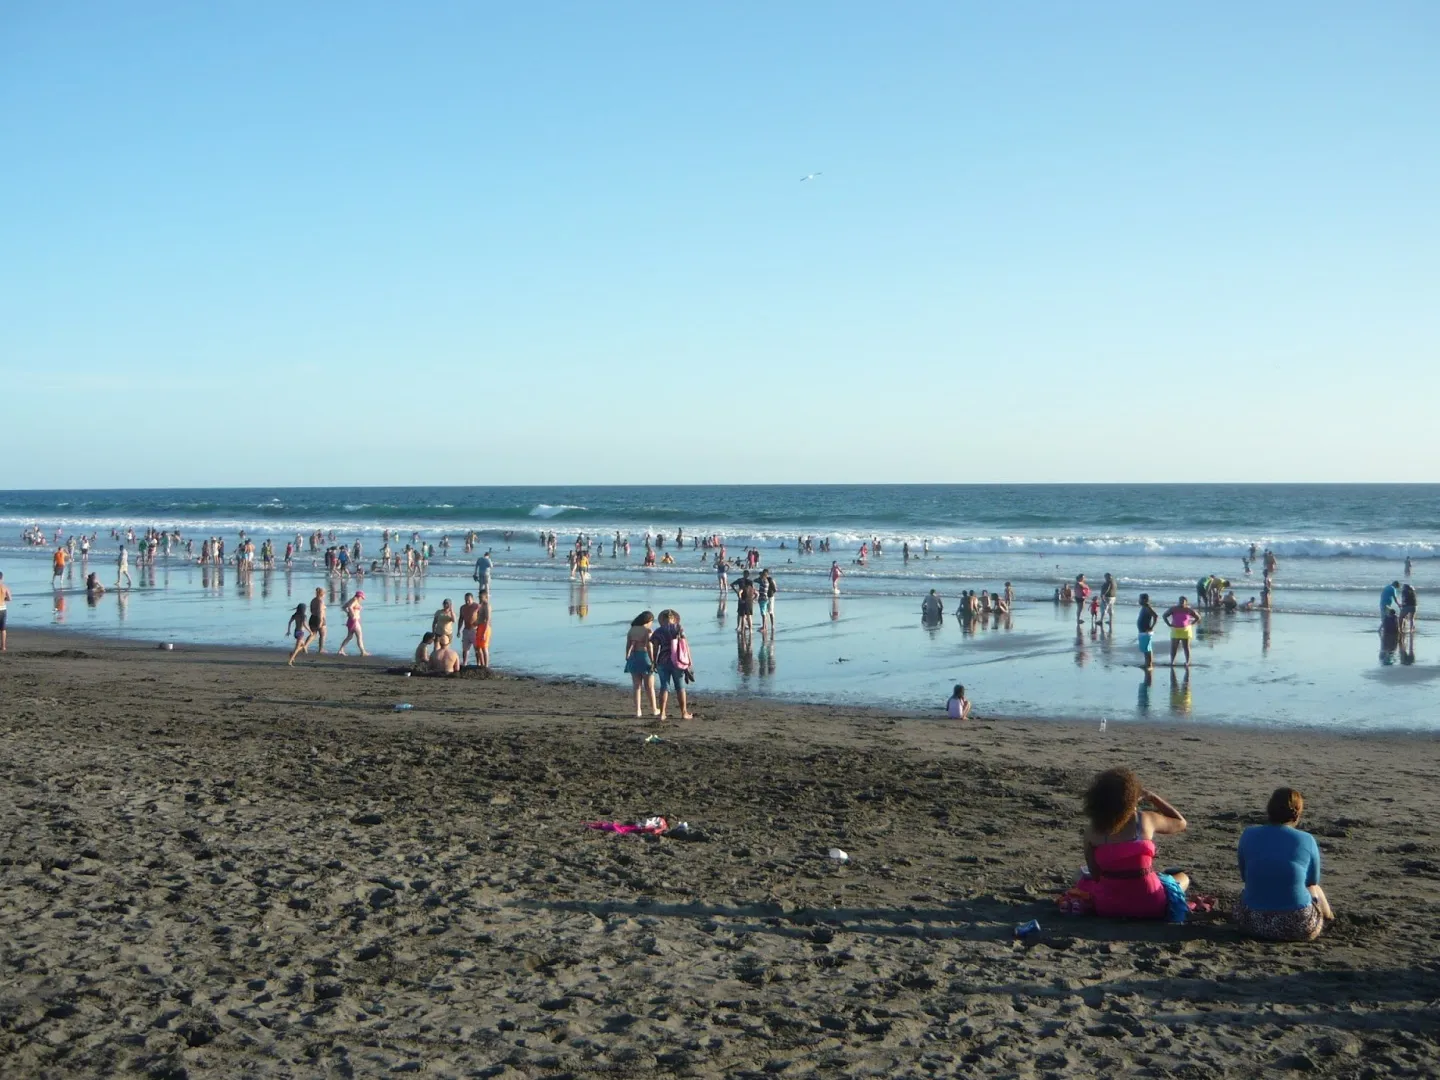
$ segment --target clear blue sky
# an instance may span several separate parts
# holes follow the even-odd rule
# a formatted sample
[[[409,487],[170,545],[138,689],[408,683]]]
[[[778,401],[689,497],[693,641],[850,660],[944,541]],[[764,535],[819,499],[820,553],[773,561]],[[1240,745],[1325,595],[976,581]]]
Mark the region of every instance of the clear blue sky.
[[[6,487],[371,483],[1206,480],[1440,480],[1440,63],[1440,3],[912,4],[89,3],[11,0],[0,9],[0,376]]]

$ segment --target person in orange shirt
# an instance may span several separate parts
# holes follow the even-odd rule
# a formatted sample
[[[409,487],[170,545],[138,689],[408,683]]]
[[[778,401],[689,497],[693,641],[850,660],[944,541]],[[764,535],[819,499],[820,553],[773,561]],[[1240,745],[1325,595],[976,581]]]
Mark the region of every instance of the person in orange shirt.
[[[57,584],[63,577],[67,565],[68,557],[63,546],[56,549],[53,557],[52,574],[52,585]]]

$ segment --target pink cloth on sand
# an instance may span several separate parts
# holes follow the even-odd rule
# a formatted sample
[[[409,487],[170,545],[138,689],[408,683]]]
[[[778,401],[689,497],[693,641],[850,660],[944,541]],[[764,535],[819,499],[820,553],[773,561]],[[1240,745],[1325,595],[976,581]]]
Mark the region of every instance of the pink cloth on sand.
[[[658,835],[667,831],[668,825],[662,817],[657,824],[637,824],[621,822],[607,822],[603,821],[585,822],[585,828],[619,834],[647,834]]]

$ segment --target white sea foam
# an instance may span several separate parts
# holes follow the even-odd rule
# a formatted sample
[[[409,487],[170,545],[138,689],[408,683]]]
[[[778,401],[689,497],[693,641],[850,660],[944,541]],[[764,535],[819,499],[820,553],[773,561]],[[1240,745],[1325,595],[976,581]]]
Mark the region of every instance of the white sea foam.
[[[926,536],[806,528],[801,533],[831,540],[831,556],[847,564],[862,543],[880,534],[888,560],[899,558],[904,542],[918,555],[927,539],[931,553],[961,556],[1102,557],[1179,557],[1239,561],[1252,544],[1273,550],[1280,561],[1355,558],[1400,562],[1408,556],[1418,561],[1440,558],[1440,537],[1292,536],[1249,537],[1085,533],[960,535],[937,533]],[[187,536],[229,535],[242,530],[261,537],[318,530],[357,535],[377,534],[384,528],[403,534],[418,531],[431,542],[448,533],[452,538],[471,528],[496,538],[507,532],[515,533],[522,543],[535,537],[512,522],[410,520],[402,522],[376,520],[385,508],[368,504],[343,504],[348,519],[299,518],[292,520],[207,516],[181,510],[145,518],[104,515],[63,514],[38,522],[48,529],[107,533],[112,528],[155,526],[180,528]],[[687,526],[687,536],[720,535],[733,555],[750,546],[773,552],[783,543],[793,553],[798,531],[735,525],[725,528]],[[606,543],[617,531],[637,544],[646,531],[673,535],[674,526],[627,522],[587,522],[573,530]],[[586,507],[570,504],[538,504],[529,511],[529,518],[549,520]],[[34,517],[0,516],[0,544],[9,530],[16,532],[37,522]]]
[[[528,516],[535,518],[550,519],[572,510],[585,510],[586,507],[567,504],[553,505],[541,503],[531,509]]]

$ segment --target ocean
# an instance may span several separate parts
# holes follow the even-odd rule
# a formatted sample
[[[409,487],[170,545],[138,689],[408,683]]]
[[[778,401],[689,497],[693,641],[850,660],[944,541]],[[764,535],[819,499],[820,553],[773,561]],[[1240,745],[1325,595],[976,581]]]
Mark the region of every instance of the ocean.
[[[696,646],[724,650],[705,689],[924,708],[977,667],[992,709],[1028,715],[1174,715],[1212,721],[1428,726],[1436,701],[1425,651],[1427,585],[1440,557],[1440,485],[899,485],[646,487],[282,488],[0,492],[0,566],[16,596],[11,630],[44,610],[46,624],[170,640],[274,642],[294,599],[324,581],[339,599],[354,583],[327,580],[317,556],[306,550],[289,570],[239,580],[232,569],[198,567],[179,549],[137,578],[137,588],[89,608],[74,577],[59,592],[49,589],[48,546],[26,543],[24,531],[97,536],[92,563],[114,569],[115,532],[156,526],[194,539],[223,536],[232,552],[239,533],[284,544],[318,530],[348,544],[360,539],[368,566],[388,528],[398,549],[417,534],[438,551],[424,579],[373,575],[367,589],[366,631],[372,651],[408,655],[434,597],[463,593],[473,562],[461,543],[471,529],[496,553],[497,666],[622,682],[614,640],[638,605],[704,611],[704,630],[686,622]],[[1148,706],[1142,685],[1120,696],[1101,671],[1134,671],[1133,602],[1143,590],[1165,607],[1207,573],[1227,577],[1241,602],[1259,593],[1259,564],[1248,577],[1241,562],[1253,545],[1278,557],[1273,614],[1244,613],[1207,619],[1190,688],[1176,687],[1171,709]],[[782,584],[778,639],[747,657],[734,640],[733,610],[720,610],[713,571],[692,540],[719,535],[732,556],[754,546]],[[1008,626],[944,624],[948,639],[918,625],[919,599],[933,588],[950,603],[962,589],[999,590],[1009,580],[1020,598]],[[1073,609],[1053,604],[1054,589],[1083,571],[1092,582],[1111,572],[1120,583],[1122,609],[1113,634],[1074,633]],[[1402,575],[1408,557],[1422,598],[1418,648],[1386,653],[1375,640],[1379,590]],[[588,585],[570,581],[563,554],[581,533],[602,543]],[[642,567],[645,535],[665,535],[676,566]],[[844,570],[840,600],[833,602],[827,574],[833,558]],[[800,537],[829,540],[830,553],[800,554]],[[857,566],[858,546],[877,537],[883,553]],[[632,542],[629,558],[611,548],[617,532]],[[557,535],[555,559],[538,542],[549,530]],[[1244,657],[1240,643],[1252,635],[1263,649]],[[676,530],[684,529],[685,549],[675,552]]]

